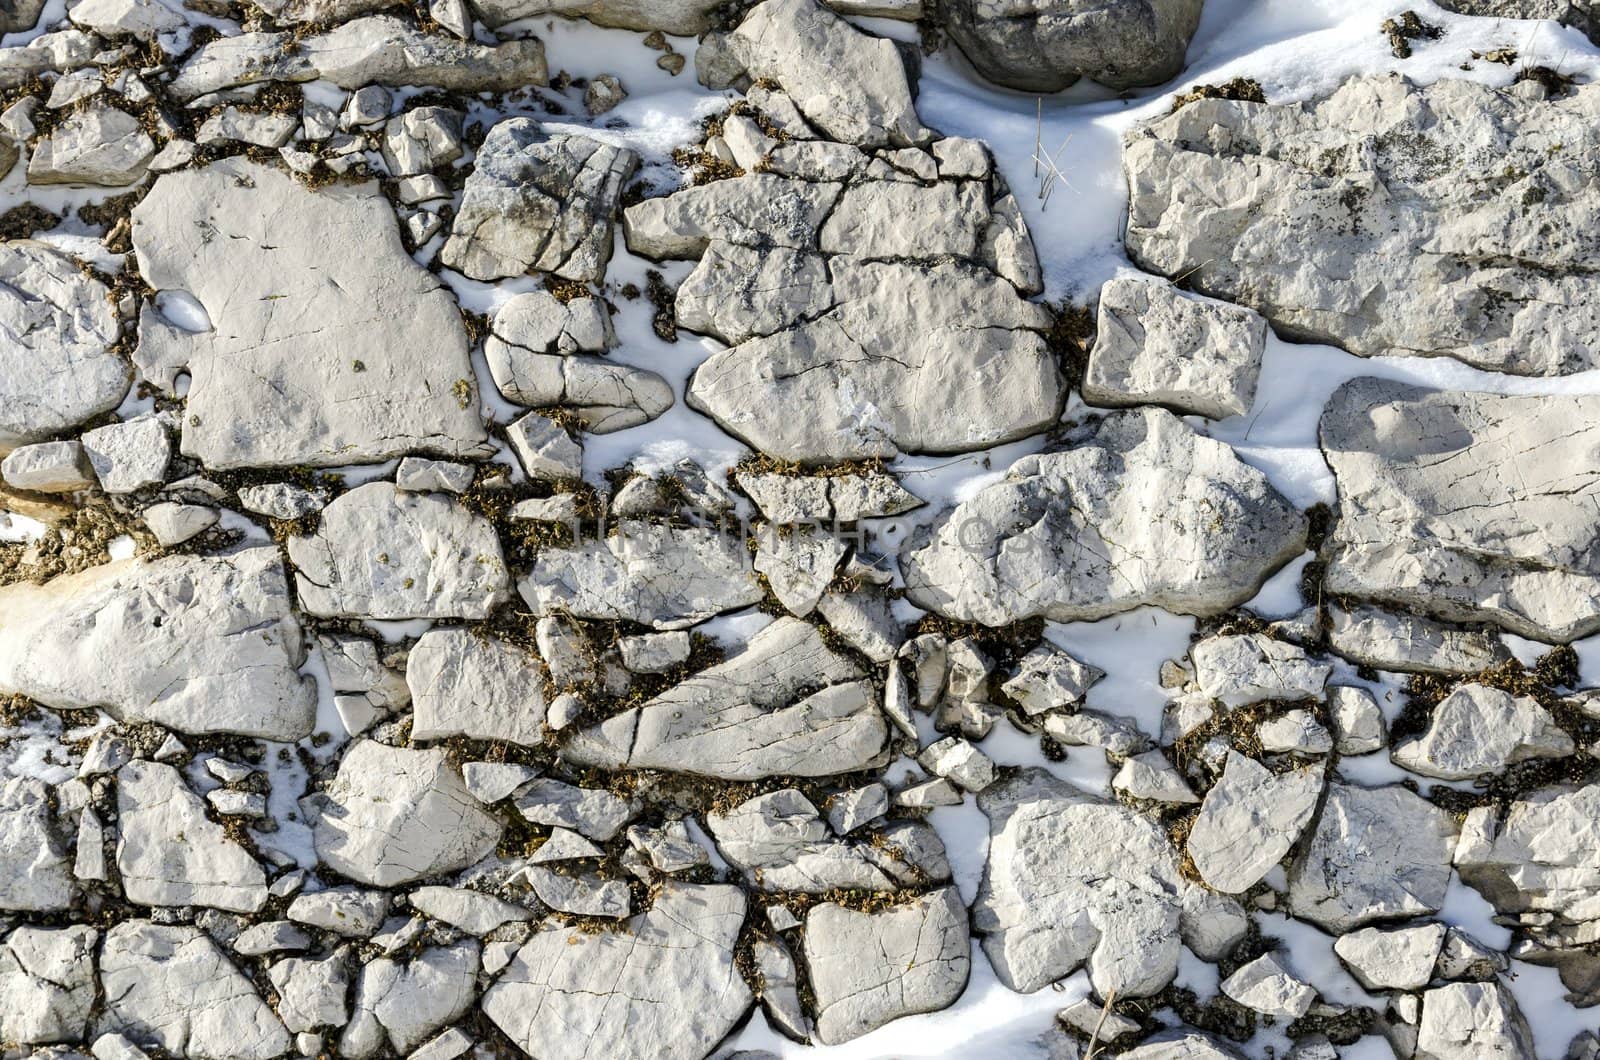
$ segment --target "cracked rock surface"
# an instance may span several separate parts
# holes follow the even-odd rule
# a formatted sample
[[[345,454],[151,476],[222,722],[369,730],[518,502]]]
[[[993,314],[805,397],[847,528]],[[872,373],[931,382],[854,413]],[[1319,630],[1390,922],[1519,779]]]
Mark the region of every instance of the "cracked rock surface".
[[[1590,305],[1595,250],[1580,219],[1597,207],[1581,189],[1597,161],[1588,148],[1552,150],[1554,144],[1577,145],[1600,103],[1600,90],[1583,90],[1548,100],[1538,84],[1500,90],[1457,79],[1421,87],[1401,78],[1353,78],[1325,99],[1280,106],[1223,99],[1202,99],[1134,134],[1123,155],[1131,196],[1126,241],[1133,260],[1156,273],[1186,277],[1196,290],[1255,308],[1286,336],[1338,345],[1360,355],[1450,356],[1482,368],[1527,375],[1565,375],[1592,367],[1597,319]]]
[[[1000,625],[1039,615],[1060,621],[1094,619],[1148,604],[1201,615],[1226,609],[1251,596],[1270,573],[1304,548],[1304,519],[1258,472],[1242,462],[1226,447],[1198,435],[1168,412],[1149,409],[1110,415],[1083,428],[1071,450],[1024,458],[1011,466],[1005,478],[957,508],[902,561],[909,596],[915,603],[955,619]],[[1168,498],[1160,514],[1149,511],[1147,497]]]
[[[815,1055],[1025,1060],[1600,1060],[1600,708],[1594,244],[1599,57],[1587,0],[1454,0],[1400,12],[1377,0],[1305,5],[1183,0],[0,0],[0,1058],[128,1060],[802,1060]]]
[[[186,292],[199,302],[213,329],[193,332],[165,322],[153,308],[142,315],[137,363],[151,383],[169,389],[182,369],[192,377],[181,447],[185,453],[215,467],[343,463],[385,459],[416,448],[463,456],[483,443],[484,431],[471,402],[473,374],[467,360],[467,340],[454,300],[437,280],[405,258],[387,203],[369,186],[358,185],[311,193],[283,171],[240,159],[226,159],[206,167],[162,176],[133,214],[133,237],[143,274],[154,288]],[[459,379],[467,389],[467,401],[452,391]]]

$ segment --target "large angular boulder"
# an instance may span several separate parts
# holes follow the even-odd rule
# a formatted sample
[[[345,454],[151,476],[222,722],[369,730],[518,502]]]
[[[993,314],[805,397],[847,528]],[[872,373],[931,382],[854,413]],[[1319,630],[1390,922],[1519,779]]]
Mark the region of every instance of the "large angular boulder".
[[[315,683],[297,673],[305,652],[280,559],[274,548],[250,548],[225,556],[170,556],[150,561],[131,560],[109,563],[38,585],[18,583],[0,589],[0,693],[19,693],[58,710],[98,707],[126,722],[152,722],[185,733],[225,733],[291,742],[311,734],[316,712]]]
[[[687,396],[688,403],[762,451],[783,459],[814,462],[895,456],[900,451],[959,452],[992,446],[1041,431],[1057,419],[1064,390],[1059,368],[1041,333],[1050,323],[1045,307],[1022,300],[1011,285],[986,269],[960,263],[859,262],[835,256],[831,273],[831,308],[823,315],[712,355],[695,371]],[[777,410],[807,407],[806,417],[782,416]]]
[[[127,361],[110,349],[121,329],[106,285],[85,274],[72,258],[41,242],[19,240],[0,243],[0,388],[0,456],[21,445],[44,440],[121,404],[132,379]]]
[[[819,1042],[830,1045],[848,1041],[902,1016],[941,1009],[953,1003],[964,989],[970,970],[970,946],[966,910],[955,886],[927,893],[905,904],[874,912],[858,912],[830,902],[813,907],[805,919],[804,954],[816,1003],[816,1032]]]
[[[132,214],[132,236],[142,276],[156,289],[189,292],[202,306],[212,330],[191,332],[169,323],[151,306],[142,311],[137,361],[147,380],[170,392],[185,369],[191,378],[181,451],[213,467],[373,463],[417,449],[460,455],[482,451],[486,436],[478,410],[466,332],[453,295],[404,252],[393,209],[374,183],[338,184],[313,192],[284,170],[236,157],[162,176]]]
[[[168,87],[168,92],[182,102],[235,86],[274,80],[296,82],[324,80],[350,90],[374,84],[426,86],[461,92],[504,92],[546,83],[549,74],[540,40],[529,37],[488,46],[439,33],[425,33],[398,18],[386,14],[352,20],[322,33],[301,36],[291,32],[253,32],[215,38],[191,52]]]
[[[567,760],[611,768],[656,769],[747,782],[771,776],[826,776],[860,770],[875,760],[887,741],[887,729],[872,682],[854,661],[829,649],[815,626],[796,618],[780,618],[758,632],[740,653],[680,683],[648,701],[578,734],[563,752]]]
[[[1533,1060],[1537,1055],[1532,1032],[1511,991],[1497,981],[1484,983],[1449,983],[1427,991],[1422,996],[1422,1009],[1415,1054],[1416,1060],[1452,1060],[1469,1055],[1502,1060]]]
[[[1600,528],[1593,516],[1600,485],[1593,475],[1594,453],[1600,446],[1600,398],[1579,395],[1529,396],[1434,390],[1363,377],[1342,386],[1330,399],[1320,425],[1321,446],[1339,487],[1339,516],[1325,550],[1329,593],[1367,599],[1458,622],[1489,621],[1517,634],[1548,641],[1569,641],[1600,629]]]
[[[1291,867],[1289,875],[1289,907],[1294,915],[1338,934],[1375,922],[1430,914],[1442,907],[1452,874],[1451,861],[1459,829],[1450,815],[1402,786],[1371,788],[1332,782],[1310,840]]]
[[[1230,751],[1222,776],[1206,795],[1187,839],[1187,850],[1201,876],[1210,887],[1225,893],[1240,894],[1254,885],[1284,857],[1314,816],[1323,787],[1322,767],[1315,765],[1277,774],[1250,758]]]
[[[981,74],[1000,85],[1030,92],[1056,92],[1084,76],[1116,88],[1159,84],[1181,71],[1188,45],[1199,23],[1203,0],[1012,0],[1006,4],[986,0],[950,0],[944,6],[949,34]]]
[[[120,1033],[134,1041],[153,1043],[174,1056],[200,1060],[271,1060],[284,1054],[290,1046],[289,1033],[251,983],[204,932],[192,926],[163,926],[140,920],[126,920],[107,930],[99,962],[106,1007],[100,1025],[103,1032]]]
[[[387,619],[455,617],[480,620],[510,596],[509,575],[493,526],[444,494],[406,492],[387,482],[371,482],[342,495],[323,510],[318,528],[310,535],[290,538],[287,549],[296,570],[296,589],[301,607],[309,614]]]
[[[905,146],[926,142],[932,135],[918,120],[907,73],[893,41],[868,35],[812,0],[768,0],[754,7],[730,36],[729,47],[753,80],[771,80],[789,95],[806,119],[831,139],[864,147]]]
[[[331,869],[369,886],[391,887],[466,867],[493,850],[501,834],[502,824],[473,797],[443,750],[418,751],[391,747],[363,739],[348,749],[328,790],[303,800],[313,818],[316,856]]]
[[[1227,445],[1198,435],[1176,417],[1162,410],[1145,409],[1111,414],[1074,432],[1065,451],[1025,457],[1013,464],[1003,481],[984,489],[911,543],[901,561],[910,600],[953,619],[1003,625],[1036,615],[1059,621],[1093,620],[1148,604],[1187,614],[1212,615],[1250,599],[1267,577],[1305,547],[1305,519],[1257,470],[1241,462]]]
[[[1503,915],[1534,914],[1533,920],[1553,916],[1568,924],[1600,921],[1600,783],[1577,787],[1557,786],[1537,790],[1511,803],[1502,821],[1490,809],[1474,811],[1468,816],[1456,854],[1456,863],[1464,882],[1481,892]]]
[[[1186,905],[1184,894],[1194,886],[1181,878],[1176,852],[1158,824],[1122,804],[1096,798],[1040,769],[1028,769],[981,792],[977,801],[991,823],[988,858],[971,921],[1000,980],[1013,989],[1029,994],[1085,965],[1097,993],[1129,997],[1154,995],[1175,978],[1180,954],[1180,929],[1200,905]]]
[[[1413,772],[1446,780],[1463,780],[1500,771],[1515,763],[1541,758],[1557,758],[1575,753],[1576,747],[1570,735],[1558,725],[1550,713],[1531,696],[1515,696],[1503,690],[1479,684],[1462,685],[1434,707],[1427,730],[1414,739],[1397,745],[1390,754],[1396,763]]]
[[[539,270],[584,283],[602,280],[612,252],[612,222],[624,184],[639,165],[636,153],[586,137],[560,133],[546,134],[536,120],[519,116],[494,124],[480,147],[448,240],[440,252],[440,261],[476,280],[491,280]]]
[[[118,834],[117,867],[128,901],[149,906],[202,906],[242,913],[254,913],[264,906],[268,897],[263,869],[247,851],[227,835],[223,827],[207,817],[205,803],[190,790],[175,767],[137,759],[117,772]]]
[[[549,922],[523,945],[497,982],[486,991],[480,1004],[485,1014],[526,1053],[549,1060],[641,1060],[647,1057],[707,1056],[748,1010],[753,998],[734,962],[734,948],[745,918],[746,898],[737,886],[688,884],[667,880],[649,910],[626,921],[620,930],[594,933]]]
[[[810,0],[767,0],[729,37],[729,50],[752,60],[749,103],[786,124],[761,126],[747,113],[729,114],[714,149],[732,154],[737,172],[638,203],[623,212],[629,250],[651,258],[698,258],[700,263],[676,290],[677,325],[729,344],[696,369],[685,400],[753,447],[786,460],[813,463],[891,457],[901,452],[960,452],[980,449],[1042,431],[1059,418],[1065,381],[1046,336],[1056,323],[1050,308],[1024,299],[1042,289],[1037,256],[1017,204],[979,140],[933,137],[919,126],[893,44],[866,36]],[[809,410],[805,417],[782,415],[795,406]]]
[[[1278,106],[1229,99],[1203,99],[1130,134],[1123,158],[1131,195],[1125,243],[1141,267],[1186,280],[1195,290],[1256,308],[1286,337],[1336,344],[1358,355],[1452,356],[1481,368],[1531,375],[1565,374],[1593,368],[1600,345],[1600,311],[1594,299],[1600,246],[1591,236],[1600,208],[1583,190],[1600,167],[1600,149],[1584,138],[1600,111],[1600,87],[1586,86],[1549,100],[1538,83],[1495,88],[1469,81],[1442,80],[1426,86],[1387,75],[1352,78],[1326,99]]]

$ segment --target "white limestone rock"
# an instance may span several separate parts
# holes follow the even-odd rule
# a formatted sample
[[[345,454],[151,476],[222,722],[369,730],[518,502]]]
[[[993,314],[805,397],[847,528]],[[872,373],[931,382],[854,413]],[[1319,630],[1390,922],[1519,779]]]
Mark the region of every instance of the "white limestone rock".
[[[182,370],[191,376],[180,449],[211,467],[330,465],[381,461],[416,449],[457,456],[483,451],[487,436],[479,416],[465,330],[455,300],[442,283],[411,260],[402,247],[392,207],[373,183],[335,184],[313,192],[281,169],[235,157],[161,176],[132,214],[132,236],[142,276],[156,289],[185,291],[200,303],[213,328],[195,333],[178,328],[148,304],[142,312],[136,361],[147,380],[171,393]]]
[[[1455,857],[1462,880],[1482,893],[1503,915],[1532,914],[1534,922],[1551,915],[1571,924],[1600,919],[1600,789],[1600,785],[1592,784],[1579,787],[1557,786],[1540,789],[1512,802],[1502,823],[1488,810],[1469,813]]]
[[[535,824],[571,829],[600,842],[608,841],[640,812],[640,803],[601,789],[581,788],[550,778],[541,778],[524,785],[518,793],[514,804],[518,812],[527,820]]]
[[[707,825],[727,863],[744,871],[750,884],[758,889],[822,894],[834,890],[891,891],[912,880],[933,882],[950,877],[942,846],[930,831],[913,832],[903,827],[891,830],[902,842],[896,843],[888,831],[874,832],[898,850],[898,854],[872,848],[871,841],[857,843],[836,838],[813,804],[796,789],[788,788],[753,798],[725,812],[708,814]]]
[[[79,0],[68,9],[67,15],[75,25],[106,38],[131,37],[138,40],[149,40],[160,34],[177,29],[186,24],[183,15],[157,0]]]
[[[959,998],[970,974],[970,947],[966,909],[955,886],[924,894],[902,905],[871,913],[858,912],[830,902],[813,907],[805,918],[804,955],[816,1001],[816,1037],[828,1046],[852,1040],[904,1015],[941,1010]]]
[[[887,740],[887,727],[877,706],[875,691],[855,663],[827,648],[815,626],[795,618],[780,618],[757,633],[740,653],[687,679],[650,700],[580,734],[564,750],[569,760],[612,768],[659,769],[730,780],[754,780],[770,776],[824,776],[854,771],[874,762]]]
[[[204,933],[191,926],[160,926],[147,921],[127,920],[107,930],[99,962],[106,1007],[100,1027],[142,1041],[153,1042],[171,1054],[196,1060],[274,1060],[289,1048],[289,1033],[252,984]]]
[[[424,949],[408,962],[381,957],[368,963],[358,975],[352,1013],[339,1042],[341,1055],[360,1058],[378,1054],[386,1043],[397,1054],[408,1054],[444,1026],[462,1017],[471,1007],[476,995],[476,979],[480,965],[481,944],[470,938],[452,945]]]
[[[251,548],[225,556],[171,556],[151,561],[121,560],[37,585],[22,583],[0,588],[0,692],[18,693],[57,709],[100,707],[124,722],[152,722],[182,733],[229,733],[291,742],[311,734],[316,710],[315,683],[296,672],[305,655],[278,554],[274,548]]]
[[[1355,663],[1382,670],[1415,673],[1460,674],[1474,673],[1495,666],[1512,657],[1499,635],[1482,629],[1460,628],[1413,614],[1360,605],[1349,608],[1329,605],[1328,646],[1335,653]]]
[[[1253,401],[1267,333],[1266,320],[1251,310],[1184,292],[1165,282],[1119,277],[1101,287],[1095,341],[1089,355],[1082,386],[1085,402],[1105,406],[1159,404],[1186,413],[1220,419],[1247,413]]]
[[[75,260],[46,244],[29,240],[0,242],[0,346],[8,352],[0,361],[0,456],[21,445],[46,439],[92,417],[115,408],[127,393],[132,374],[124,359],[109,349],[121,332],[107,287],[81,270]]]
[[[74,111],[53,131],[35,145],[28,164],[27,180],[30,185],[86,185],[118,187],[136,183],[144,177],[147,164],[156,152],[155,143],[134,115],[103,103],[93,103],[84,109]]]
[[[1334,943],[1334,951],[1356,979],[1369,990],[1419,990],[1431,982],[1446,936],[1446,924],[1433,923],[1418,926],[1388,930],[1373,927],[1361,929],[1341,936]]]
[[[508,571],[493,526],[445,495],[402,492],[389,482],[370,482],[341,495],[323,510],[319,526],[311,535],[290,538],[286,549],[296,568],[296,587],[301,607],[309,614],[387,619],[455,617],[480,620],[510,596]]]
[[[491,280],[537,269],[582,282],[600,282],[612,253],[612,220],[625,183],[639,165],[635,152],[576,135],[544,132],[536,120],[520,116],[495,123],[479,150],[449,237],[439,255],[444,264],[478,280]]]
[[[1289,871],[1289,907],[1293,914],[1335,933],[1343,933],[1376,921],[1431,914],[1442,906],[1451,877],[1451,860],[1459,829],[1449,814],[1400,786],[1370,788],[1330,782],[1312,837]]]
[[[892,41],[867,35],[812,0],[768,0],[753,9],[729,37],[729,45],[752,80],[770,79],[778,84],[811,123],[832,139],[865,147],[914,145],[929,142],[933,134],[918,121],[906,69]]]
[[[1330,664],[1313,661],[1301,647],[1257,633],[1209,637],[1194,644],[1190,653],[1196,680],[1202,692],[1231,709],[1268,700],[1294,701],[1321,698],[1332,669]]]
[[[485,346],[485,356],[497,388],[506,399],[528,407],[565,406],[577,414],[588,432],[600,434],[633,427],[657,417],[675,402],[671,386],[660,375],[599,357],[616,342],[608,311],[600,298],[582,297],[561,301],[544,289],[515,295],[497,310]]]
[[[348,937],[365,938],[377,932],[389,910],[390,896],[384,891],[370,891],[349,887],[341,887],[298,895],[286,910],[289,919]]]
[[[1151,750],[1125,759],[1111,782],[1112,789],[1130,798],[1175,805],[1200,803],[1201,799],[1193,791],[1180,773],[1160,750]]]
[[[12,931],[0,945],[0,1039],[22,1045],[81,1042],[84,1037],[96,996],[95,953],[100,934],[94,928],[81,924],[52,929],[23,925]]]
[[[701,363],[689,385],[686,402],[753,447],[779,458],[809,463],[891,457],[901,452],[961,452],[984,448],[1036,433],[1057,421],[1065,391],[1059,368],[1040,332],[1050,324],[1047,310],[1021,299],[1011,285],[986,270],[959,262],[866,261],[838,254],[829,260],[829,304],[824,315],[736,344]],[[637,250],[640,214],[658,199],[627,210],[630,247]],[[806,417],[784,416],[780,410],[805,406]]]
[[[796,527],[786,534],[770,530],[757,535],[757,549],[753,563],[755,571],[764,576],[773,594],[791,614],[804,618],[815,610],[848,550],[848,546],[842,539],[816,527]]]
[[[411,892],[409,899],[412,909],[475,936],[482,936],[505,924],[530,920],[536,914],[528,908],[481,892],[462,888],[432,886],[419,888]]]
[[[1416,1060],[1451,1060],[1468,1055],[1499,1060],[1532,1060],[1537,1055],[1532,1032],[1512,993],[1498,982],[1484,983],[1452,983],[1426,991],[1422,997],[1422,1010],[1415,1055]]]
[[[1326,545],[1328,592],[1408,608],[1453,622],[1489,622],[1526,637],[1562,643],[1600,629],[1600,573],[1592,499],[1600,489],[1584,454],[1600,429],[1594,425],[1600,399],[1584,396],[1513,396],[1433,390],[1364,377],[1345,384],[1332,396],[1321,420],[1321,446],[1338,482],[1340,516]]]
[[[1270,871],[1288,852],[1315,815],[1324,784],[1323,767],[1315,765],[1276,774],[1248,757],[1229,751],[1222,776],[1206,795],[1187,839],[1187,850],[1204,882],[1217,890],[1234,894],[1245,892]]]
[[[931,773],[951,781],[967,791],[978,792],[987,789],[995,780],[995,769],[993,761],[979,749],[960,737],[950,736],[935,742],[918,754],[918,763]]]
[[[1286,338],[1339,345],[1358,355],[1451,356],[1481,368],[1530,375],[1565,374],[1594,366],[1600,317],[1592,305],[1591,250],[1579,234],[1598,207],[1576,191],[1598,164],[1593,147],[1574,148],[1600,111],[1600,89],[1586,88],[1561,96],[1445,78],[1424,86],[1384,73],[1350,78],[1326,98],[1278,106],[1228,99],[1201,99],[1132,132],[1122,155],[1131,195],[1125,242],[1133,261],[1152,272],[1185,277],[1194,290],[1258,309]]]
[[[391,15],[355,18],[322,33],[300,37],[288,32],[256,32],[220,37],[201,46],[188,56],[167,90],[178,100],[186,101],[228,88],[274,80],[302,82],[320,79],[351,90],[372,84],[409,85],[465,92],[505,91],[546,83],[549,76],[542,45],[537,38],[513,40],[489,46],[426,33]]]
[[[171,766],[136,759],[117,772],[118,842],[115,860],[128,901],[149,906],[202,906],[241,913],[257,913],[268,901],[265,875],[260,865],[245,848],[229,838],[222,826],[207,817],[204,801],[187,787],[181,774]]]
[[[124,494],[164,483],[171,455],[171,442],[165,427],[155,416],[142,416],[134,419],[109,424],[86,432],[81,438],[83,449],[102,489],[109,494]]]
[[[593,872],[559,873],[542,865],[529,865],[522,874],[532,887],[539,900],[552,909],[574,915],[612,919],[624,919],[632,913],[631,893],[627,881],[622,879],[603,879]]]
[[[1292,1021],[1304,1016],[1318,996],[1315,988],[1297,979],[1280,965],[1273,955],[1268,952],[1240,968],[1220,984],[1222,993],[1239,1004],[1271,1018]]]
[[[734,947],[746,913],[746,900],[739,887],[666,882],[650,910],[629,919],[621,931],[596,934],[551,923],[534,933],[482,1000],[482,1011],[524,1051],[548,1060],[608,1060],[615,1057],[706,1056],[745,1014],[753,999],[734,963]]]
[[[347,997],[350,978],[347,955],[341,950],[323,958],[288,958],[272,964],[266,973],[279,997],[277,1010],[286,1028],[296,1034],[344,1026],[349,1017]]]
[[[462,868],[492,851],[503,827],[468,791],[442,750],[419,751],[388,747],[370,740],[357,740],[346,752],[334,781],[325,793],[302,800],[314,814],[315,847],[319,859],[336,871],[360,883],[387,888]]]
[[[237,143],[274,149],[282,147],[290,141],[301,123],[293,113],[244,111],[229,105],[206,119],[196,131],[195,142],[201,146],[223,145]]]
[[[1396,763],[1415,773],[1446,780],[1463,780],[1498,772],[1516,763],[1543,758],[1560,758],[1576,752],[1574,740],[1532,696],[1516,696],[1491,686],[1469,683],[1459,687],[1434,707],[1426,732],[1395,747],[1390,755]]]
[[[474,0],[473,6],[490,28],[497,28],[509,22],[535,16],[551,14],[582,18],[599,26],[642,31],[658,30],[674,36],[698,36],[712,26],[711,16],[718,6],[717,0]]]
[[[412,740],[433,740],[456,736],[536,746],[542,743],[545,714],[544,675],[537,657],[507,641],[463,627],[430,630],[419,639],[409,653],[405,675],[413,703]]]
[[[542,412],[533,412],[506,426],[507,439],[525,473],[532,479],[553,481],[576,480],[582,476],[583,447],[572,435],[567,427]]]
[[[903,627],[895,615],[895,600],[887,593],[874,585],[866,585],[851,591],[827,591],[818,602],[816,611],[841,640],[875,663],[886,664],[892,661],[904,637]],[[851,575],[854,563],[847,561],[843,571],[847,577]]]
[[[690,626],[721,613],[758,603],[762,595],[753,573],[751,557],[742,540],[711,527],[677,527],[632,520],[621,522],[603,540],[584,539],[570,546],[541,548],[528,574],[519,581],[516,588],[536,616],[564,613],[579,618],[634,621],[670,631]]]
[[[1334,747],[1333,736],[1311,711],[1298,707],[1264,721],[1256,727],[1256,737],[1264,754],[1295,754],[1303,756],[1316,756],[1328,754]]]
[[[1148,996],[1162,990],[1176,975],[1180,953],[1180,927],[1186,915],[1183,893],[1189,887],[1180,876],[1177,855],[1164,833],[1153,821],[1118,803],[1097,799],[1039,769],[1028,769],[987,789],[977,801],[991,822],[988,860],[971,919],[1001,982],[1026,994],[1064,977],[1086,963],[1094,990],[1103,995],[1114,989],[1120,997]]]
[[[389,120],[385,127],[382,151],[390,175],[399,178],[426,173],[454,161],[462,155],[461,129],[463,113],[446,107],[426,106],[411,109]]]
[[[1332,724],[1336,750],[1342,755],[1351,756],[1366,754],[1382,748],[1387,740],[1383,715],[1373,695],[1363,687],[1330,685],[1325,688],[1329,715]]]
[[[1082,703],[1090,688],[1106,675],[1098,668],[1081,662],[1065,651],[1048,642],[1044,642],[1029,651],[1018,664],[1016,673],[1001,685],[1001,690],[1020,704],[1029,716],[1036,716],[1051,711],[1071,708]]]
[[[1169,412],[1149,409],[1112,414],[1077,431],[1068,451],[1024,457],[1011,466],[1004,480],[980,491],[921,537],[912,539],[901,561],[910,600],[953,619],[1000,625],[1039,615],[1058,621],[1091,620],[1150,604],[1181,613],[1205,615],[1228,609],[1253,596],[1267,577],[1304,548],[1305,520],[1256,470],[1242,463],[1226,445],[1197,435]],[[1151,516],[1150,497],[1164,498],[1158,519]]]
[[[158,544],[164,548],[171,548],[195,538],[218,523],[219,514],[216,509],[206,506],[165,501],[150,506],[141,513],[143,520]]]
[[[96,480],[80,442],[73,440],[26,444],[13,450],[0,463],[0,476],[11,488],[43,493],[66,493],[84,490],[95,485]]]
[[[624,667],[634,673],[661,673],[687,662],[693,649],[693,642],[689,633],[684,631],[673,631],[623,637],[618,640],[618,649]]]

